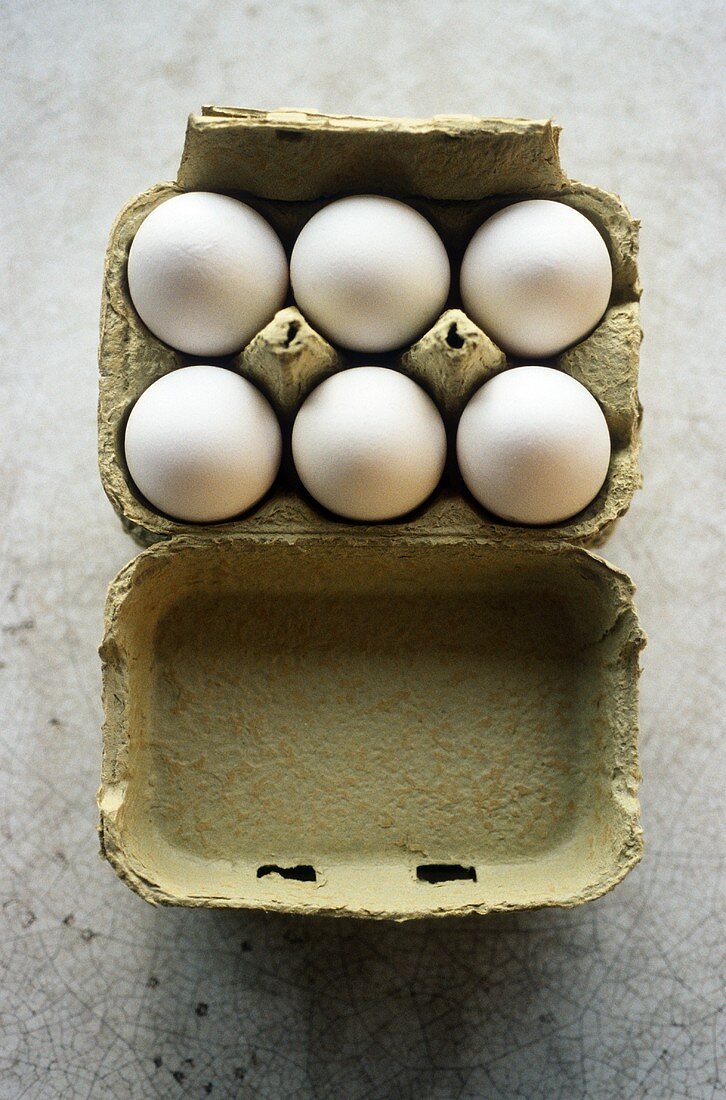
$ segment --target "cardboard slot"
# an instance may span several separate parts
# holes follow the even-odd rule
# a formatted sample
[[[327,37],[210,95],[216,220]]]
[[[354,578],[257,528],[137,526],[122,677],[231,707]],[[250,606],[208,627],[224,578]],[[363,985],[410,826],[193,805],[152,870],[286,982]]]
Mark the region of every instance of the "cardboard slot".
[[[262,878],[272,875],[279,876],[283,879],[302,882],[315,882],[317,878],[316,870],[310,865],[302,864],[291,866],[265,865],[259,866],[256,873],[257,879]]]
[[[457,864],[433,863],[419,865],[416,869],[416,877],[421,882],[436,885],[453,882],[471,881],[476,883],[477,879],[475,867]]]
[[[236,536],[209,543],[180,539],[154,545],[123,571],[111,589],[104,647],[106,711],[104,781],[101,796],[103,850],[127,881],[150,900],[182,904],[299,907],[301,878],[313,888],[308,901],[313,910],[399,917],[446,911],[576,903],[609,889],[639,857],[635,707],[637,655],[642,642],[626,578],[586,551],[566,546],[531,548],[461,540],[382,540]],[[465,901],[427,890],[410,866],[441,865],[441,851],[467,851]],[[309,854],[309,865],[295,862],[301,850]]]
[[[459,350],[464,347],[465,341],[463,337],[459,334],[456,321],[449,324],[445,339],[449,347]]]

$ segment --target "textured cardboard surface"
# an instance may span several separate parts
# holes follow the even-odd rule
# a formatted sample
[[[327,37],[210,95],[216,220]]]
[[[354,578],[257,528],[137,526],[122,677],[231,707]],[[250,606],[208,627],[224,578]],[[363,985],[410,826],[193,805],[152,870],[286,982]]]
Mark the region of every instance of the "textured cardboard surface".
[[[492,119],[483,124],[481,118],[440,116],[424,120],[322,115],[317,112],[297,110],[264,111],[210,106],[191,118],[177,182],[186,190],[247,191],[264,198],[295,201],[345,193],[370,191],[447,200],[479,199],[483,194],[514,193],[522,189],[548,190],[564,183],[557,152],[558,128],[548,121]],[[482,193],[482,179],[492,180],[492,185]]]
[[[633,610],[629,578],[583,550],[543,546],[536,551],[469,540],[396,540],[386,544],[361,536],[296,539],[279,535],[173,540],[146,551],[118,576],[109,594],[104,644],[106,718],[101,831],[103,851],[123,878],[149,901],[402,918],[582,903],[611,889],[640,858],[637,745],[637,670],[643,637]],[[419,881],[419,867],[454,864],[454,882]],[[307,882],[260,870],[302,866],[311,873]],[[460,868],[474,869],[475,879],[461,881]]]

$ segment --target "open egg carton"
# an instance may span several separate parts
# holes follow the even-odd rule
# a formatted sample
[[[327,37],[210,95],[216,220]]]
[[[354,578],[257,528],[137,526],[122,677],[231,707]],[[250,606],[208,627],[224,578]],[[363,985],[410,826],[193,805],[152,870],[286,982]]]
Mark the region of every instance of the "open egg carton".
[[[146,549],[123,570],[109,588],[103,649],[105,718],[101,805],[101,849],[122,877],[148,901],[395,918],[578,904],[610,890],[640,858],[637,744],[638,653],[643,644],[628,577],[584,548],[600,544],[626,509],[639,482],[637,227],[617,197],[568,179],[559,166],[556,128],[547,122],[438,117],[428,121],[334,117],[307,112],[207,108],[190,119],[177,181],[152,188],[124,207],[112,231],[104,278],[100,357],[99,452],[103,486],[126,528]],[[239,371],[267,395],[282,423],[288,451],[273,489],[253,510],[234,520],[210,525],[183,523],[158,513],[134,490],[124,461],[123,432],[132,404],[154,380],[194,360],[159,342],[139,320],[129,297],[125,265],[135,232],[151,209],[177,193],[201,190],[232,194],[260,210],[289,250],[303,224],[325,203],[350,192],[392,195],[419,209],[440,233],[456,271],[469,238],[490,213],[521,198],[553,198],[577,208],[596,225],[609,247],[614,285],[606,315],[589,337],[548,362],[583,383],[603,408],[613,445],[609,473],[597,498],[574,518],[552,527],[519,527],[490,515],[468,494],[452,457],[435,495],[405,519],[371,525],[341,521],[317,505],[302,488],[289,455],[289,428],[305,396],[326,376],[361,361],[392,366],[418,381],[434,398],[451,439],[467,399],[489,377],[514,364],[460,309],[455,277],[446,313],[411,347],[387,356],[355,356],[332,347],[290,303],[233,359],[204,359]]]

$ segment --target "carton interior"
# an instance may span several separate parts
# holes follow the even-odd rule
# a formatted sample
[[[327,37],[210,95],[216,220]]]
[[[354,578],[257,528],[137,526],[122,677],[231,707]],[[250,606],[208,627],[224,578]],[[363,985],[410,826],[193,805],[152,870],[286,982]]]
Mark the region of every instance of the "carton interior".
[[[642,641],[627,578],[587,552],[568,547],[555,553],[460,542],[387,541],[235,537],[208,544],[183,540],[146,550],[120,576],[110,592],[109,629],[103,650],[107,668],[107,749],[101,800],[103,849],[129,883],[150,900],[400,917],[548,904],[569,905],[610,888],[640,856],[634,731],[636,658]]]

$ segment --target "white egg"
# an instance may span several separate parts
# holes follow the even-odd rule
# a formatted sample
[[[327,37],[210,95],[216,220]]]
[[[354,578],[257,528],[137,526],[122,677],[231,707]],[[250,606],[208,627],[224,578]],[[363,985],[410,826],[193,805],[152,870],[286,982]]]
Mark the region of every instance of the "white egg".
[[[298,237],[291,256],[290,267],[294,298],[307,320],[333,343],[360,352],[385,352],[412,342],[434,323],[446,304],[450,282],[450,268],[446,248],[429,222],[411,207],[394,199],[371,195],[345,197],[324,207],[307,222]]]
[[[343,370],[322,382],[306,399],[295,418],[292,436],[293,460],[302,482],[313,497],[328,510],[349,519],[373,522],[396,518],[414,509],[432,493],[442,476],[446,454],[446,435],[443,421],[433,401],[413,380],[393,370],[375,366],[366,366]]]
[[[168,199],[149,213],[140,226],[132,242],[128,262],[129,291],[136,310],[151,332],[164,342],[184,352],[201,356],[222,356],[237,352],[269,321],[285,301],[289,279],[288,261],[278,236],[261,215],[246,204],[227,196],[205,192],[189,192]]]
[[[142,393],[131,410],[125,432],[125,455],[129,472],[138,490],[158,510],[178,520],[193,522],[214,522],[228,519],[247,510],[261,498],[274,482],[281,460],[281,431],[276,417],[266,398],[248,380],[226,369],[210,365],[196,365],[177,369],[157,380]]]
[[[464,310],[503,350],[517,357],[551,357],[584,337],[596,326],[607,308],[612,286],[612,268],[606,243],[591,221],[572,207],[551,200],[527,200],[505,207],[487,220],[475,233],[462,260],[460,282]]]
[[[483,385],[464,408],[457,434],[457,458],[464,481],[475,498],[492,514],[519,524],[537,525],[558,523],[578,513],[596,497],[607,475],[611,451],[609,431],[603,412],[592,394],[575,379],[557,370],[541,366],[524,366],[504,371]]]

